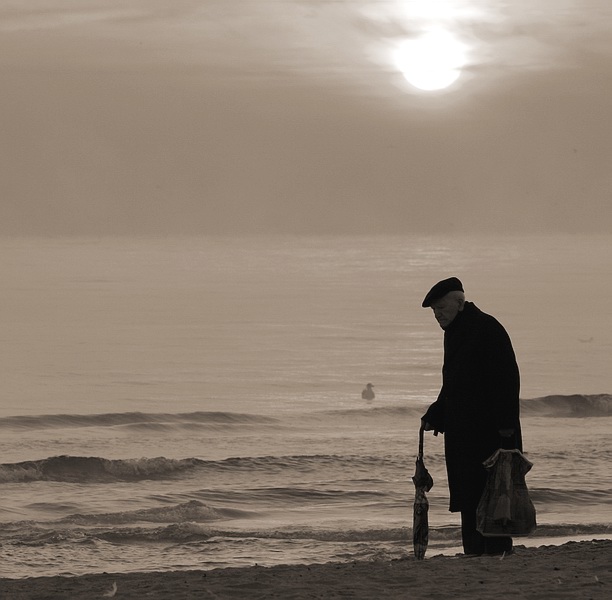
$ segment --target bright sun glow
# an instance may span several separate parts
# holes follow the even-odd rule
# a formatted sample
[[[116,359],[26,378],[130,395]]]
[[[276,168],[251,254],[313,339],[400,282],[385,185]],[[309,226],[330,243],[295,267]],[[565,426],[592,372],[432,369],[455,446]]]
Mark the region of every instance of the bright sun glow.
[[[406,13],[412,18],[436,20],[452,18],[457,11],[456,4],[456,0],[411,0],[408,2],[404,3]]]
[[[465,46],[446,30],[434,30],[426,33],[418,38],[406,40],[396,49],[395,60],[398,67],[408,82],[416,88],[426,91],[440,90],[449,87],[458,79],[461,73],[461,69],[465,64]]]

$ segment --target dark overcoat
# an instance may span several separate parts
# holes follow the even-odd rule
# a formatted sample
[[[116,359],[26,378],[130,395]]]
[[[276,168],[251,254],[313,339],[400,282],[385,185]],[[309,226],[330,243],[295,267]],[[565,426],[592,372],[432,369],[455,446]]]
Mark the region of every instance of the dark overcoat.
[[[444,331],[444,347],[443,384],[437,399],[422,418],[436,430],[445,434],[445,453],[450,495],[450,511],[470,511],[476,508],[486,482],[486,472],[482,464],[499,447],[522,449],[522,443],[519,416],[519,371],[511,341],[504,327],[493,317],[484,313],[471,302],[466,302],[463,309]],[[503,443],[499,433],[500,429],[514,429],[514,435]]]

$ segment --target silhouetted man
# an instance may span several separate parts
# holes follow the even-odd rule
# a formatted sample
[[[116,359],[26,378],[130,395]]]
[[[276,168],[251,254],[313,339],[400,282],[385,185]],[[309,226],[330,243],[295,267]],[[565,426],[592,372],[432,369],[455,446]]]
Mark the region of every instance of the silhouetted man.
[[[425,429],[445,434],[445,455],[450,495],[450,512],[461,512],[462,538],[465,555],[498,554],[512,551],[512,537],[484,537],[476,530],[476,510],[486,482],[486,472],[482,463],[500,447],[522,449],[519,415],[519,371],[510,339],[504,327],[493,317],[484,313],[471,302],[466,302],[462,282],[454,277],[436,283],[423,300],[422,307],[430,307],[444,333],[444,358],[442,386],[437,399],[422,418]]]

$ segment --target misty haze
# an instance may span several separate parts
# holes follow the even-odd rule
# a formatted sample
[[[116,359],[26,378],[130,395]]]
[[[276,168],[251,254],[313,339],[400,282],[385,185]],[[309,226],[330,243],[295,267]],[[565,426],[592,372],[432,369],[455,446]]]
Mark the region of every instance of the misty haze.
[[[269,598],[351,597],[360,600],[455,597],[488,600],[503,590],[525,598],[605,598],[612,581],[610,449],[612,445],[611,183],[612,4],[603,0],[200,0],[30,0],[0,3],[0,127],[2,131],[0,193],[0,313],[2,389],[0,404],[0,598]],[[533,465],[525,480],[537,512],[537,531],[494,560],[481,556],[459,562],[464,533],[459,512],[451,512],[443,434],[427,437],[423,454],[431,477],[425,561],[416,561],[413,479],[422,417],[441,392],[446,334],[421,302],[436,281],[459,277],[467,299],[506,327],[520,368],[520,413],[524,454]]]

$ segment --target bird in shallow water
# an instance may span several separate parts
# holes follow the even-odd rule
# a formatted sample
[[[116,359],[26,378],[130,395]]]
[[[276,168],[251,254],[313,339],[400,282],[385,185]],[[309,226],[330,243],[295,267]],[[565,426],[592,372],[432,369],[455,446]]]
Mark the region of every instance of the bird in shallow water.
[[[375,394],[372,388],[374,387],[372,383],[368,383],[362,392],[362,399],[368,400],[372,400],[375,398]]]

